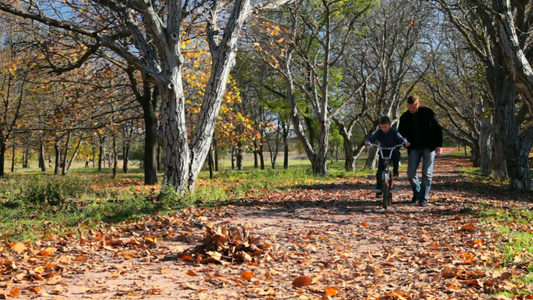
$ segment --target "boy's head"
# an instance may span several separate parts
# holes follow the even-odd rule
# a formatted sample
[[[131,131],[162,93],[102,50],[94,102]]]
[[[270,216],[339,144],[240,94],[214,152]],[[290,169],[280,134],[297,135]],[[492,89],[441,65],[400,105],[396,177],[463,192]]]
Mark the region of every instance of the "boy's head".
[[[391,121],[389,117],[387,116],[382,116],[380,119],[379,125],[380,129],[383,133],[387,133],[389,130],[391,125]]]
[[[411,95],[407,98],[408,108],[409,112],[414,113],[416,113],[417,112],[420,105],[419,98],[417,95]]]

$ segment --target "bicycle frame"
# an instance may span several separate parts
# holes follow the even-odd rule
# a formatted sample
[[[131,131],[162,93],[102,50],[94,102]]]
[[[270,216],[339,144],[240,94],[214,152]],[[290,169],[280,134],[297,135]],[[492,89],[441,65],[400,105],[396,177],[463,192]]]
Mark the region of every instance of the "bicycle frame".
[[[378,147],[379,154],[383,162],[384,169],[383,169],[381,177],[382,181],[381,182],[381,190],[383,198],[383,208],[386,209],[392,202],[392,195],[391,193],[394,186],[393,176],[391,176],[390,167],[390,162],[392,158],[392,155],[395,149],[403,146],[403,144],[399,144],[393,147],[382,147],[378,145],[373,144],[369,146],[373,146]],[[390,150],[388,157],[383,154],[383,150]]]

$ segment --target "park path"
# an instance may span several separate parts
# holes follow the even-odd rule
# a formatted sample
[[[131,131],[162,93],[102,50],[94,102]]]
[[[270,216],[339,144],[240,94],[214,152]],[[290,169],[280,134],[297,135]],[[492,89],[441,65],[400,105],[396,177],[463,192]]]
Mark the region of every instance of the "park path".
[[[411,196],[405,177],[399,179],[400,190],[396,193],[392,207],[384,211],[371,189],[375,181],[372,175],[357,180],[318,185],[310,180],[309,184],[236,201],[224,206],[211,208],[192,208],[167,216],[152,216],[93,232],[88,231],[70,239],[43,241],[28,255],[13,263],[24,266],[29,263],[37,266],[48,260],[42,273],[28,267],[31,278],[14,274],[10,284],[1,283],[7,292],[20,287],[20,294],[15,298],[62,299],[351,299],[489,299],[496,290],[526,289],[512,280],[525,272],[517,267],[502,268],[502,259],[495,233],[479,222],[474,213],[477,205],[532,207],[525,194],[510,194],[480,182],[472,182],[462,176],[457,168],[469,166],[468,159],[444,155],[437,159],[430,202],[426,207],[413,206],[409,200]],[[41,249],[56,248],[47,256]]]

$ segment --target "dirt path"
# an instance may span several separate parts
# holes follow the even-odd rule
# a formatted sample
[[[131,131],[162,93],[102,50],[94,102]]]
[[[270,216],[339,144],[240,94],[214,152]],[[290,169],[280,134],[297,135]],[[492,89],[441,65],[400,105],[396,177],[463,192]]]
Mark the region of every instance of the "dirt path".
[[[146,218],[137,222],[96,232],[83,232],[83,238],[75,237],[46,241],[22,252],[15,261],[0,260],[0,268],[4,267],[0,288],[6,291],[4,295],[10,298],[9,292],[19,288],[20,294],[15,298],[64,299],[251,299],[257,298],[293,299],[489,299],[494,290],[522,288],[510,280],[524,273],[519,269],[502,269],[494,233],[485,229],[472,213],[472,208],[482,202],[497,205],[521,205],[531,210],[531,202],[524,202],[528,194],[510,194],[483,184],[471,182],[460,176],[457,167],[469,165],[467,160],[443,156],[437,159],[430,202],[426,207],[413,206],[409,201],[411,195],[406,178],[400,178],[400,190],[396,193],[392,207],[384,211],[370,189],[374,183],[373,175],[357,181],[332,184],[303,186],[233,203],[227,206],[207,209],[192,209],[169,216]],[[248,234],[255,239],[237,238],[237,248],[247,241],[262,248],[240,262],[229,262],[222,258],[212,263],[197,263],[207,257],[183,251],[203,243],[207,226],[214,228],[239,228],[242,235]],[[42,251],[51,246],[50,255]]]

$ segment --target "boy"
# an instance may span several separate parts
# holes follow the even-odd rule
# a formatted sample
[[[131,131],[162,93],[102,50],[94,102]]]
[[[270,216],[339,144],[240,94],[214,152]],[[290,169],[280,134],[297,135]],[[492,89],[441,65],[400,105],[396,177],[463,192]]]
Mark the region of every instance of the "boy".
[[[382,147],[393,147],[399,144],[404,144],[407,148],[411,144],[404,138],[402,136],[398,131],[391,127],[391,122],[390,117],[384,116],[380,118],[379,129],[371,136],[364,140],[364,144],[368,146],[377,139]],[[397,177],[399,175],[398,172],[399,161],[400,157],[400,153],[398,149],[395,149],[392,155],[391,160],[393,167],[393,176]],[[376,172],[377,189],[381,191],[381,174],[384,168],[383,160],[379,155],[379,160],[377,174]],[[383,150],[383,155],[388,156],[390,150]],[[380,197],[382,192],[378,192],[375,197]]]

